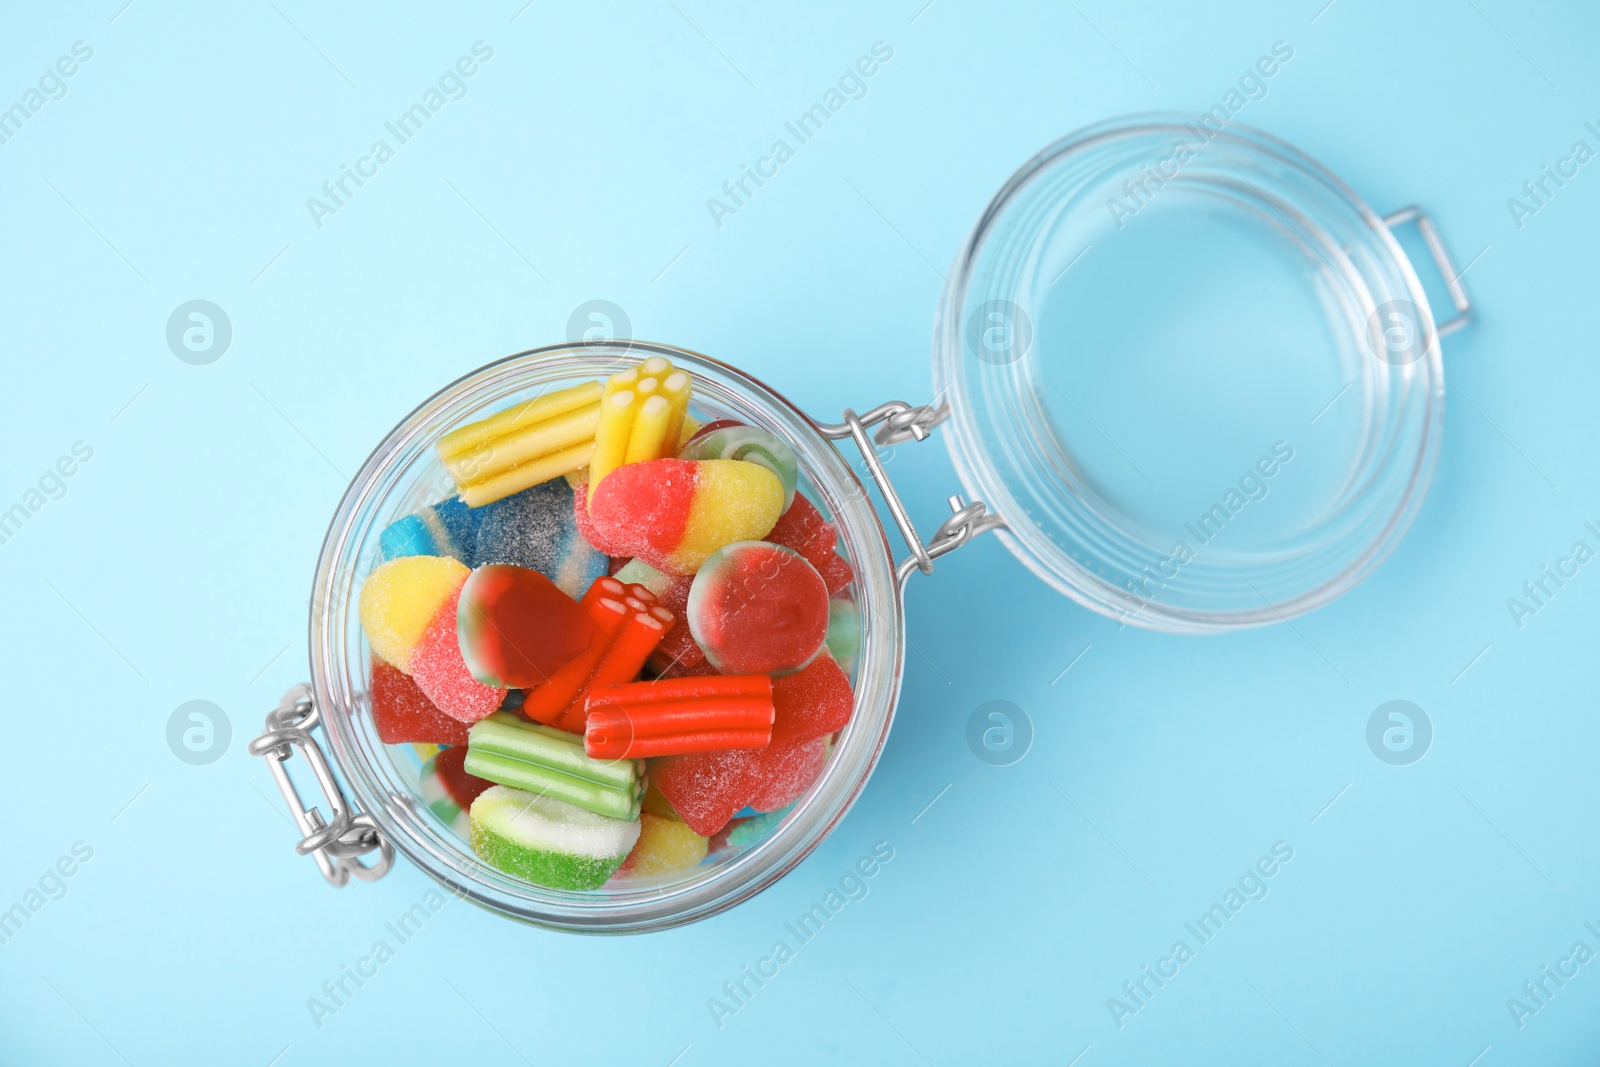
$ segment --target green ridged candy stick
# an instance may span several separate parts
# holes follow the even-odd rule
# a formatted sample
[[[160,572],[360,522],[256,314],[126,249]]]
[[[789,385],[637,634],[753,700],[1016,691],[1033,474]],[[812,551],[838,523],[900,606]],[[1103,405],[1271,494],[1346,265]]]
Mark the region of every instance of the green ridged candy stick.
[[[626,820],[637,820],[643,791],[643,777],[639,760],[593,760],[584,753],[582,737],[530,722],[501,711],[472,725],[464,767],[467,773],[503,785],[552,798],[600,815]]]

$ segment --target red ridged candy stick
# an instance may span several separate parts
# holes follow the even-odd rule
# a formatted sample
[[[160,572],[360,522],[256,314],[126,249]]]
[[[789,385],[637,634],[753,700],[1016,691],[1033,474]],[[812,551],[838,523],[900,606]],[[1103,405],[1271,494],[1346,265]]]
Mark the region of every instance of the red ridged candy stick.
[[[612,639],[604,654],[579,692],[561,713],[555,724],[558,728],[576,733],[584,733],[585,697],[588,692],[631,681],[637,678],[645,663],[674,621],[672,614],[659,606],[649,606],[636,597],[630,596],[624,601],[631,613]]]
[[[591,689],[586,700],[585,746],[588,756],[605,759],[638,758],[722,750],[763,748],[770,742],[774,715],[771,678],[765,675],[680,678]]]

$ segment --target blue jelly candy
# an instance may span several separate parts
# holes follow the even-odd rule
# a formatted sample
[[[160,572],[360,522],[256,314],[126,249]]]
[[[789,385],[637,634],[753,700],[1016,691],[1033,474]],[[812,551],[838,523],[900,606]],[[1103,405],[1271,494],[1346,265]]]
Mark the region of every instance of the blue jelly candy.
[[[474,556],[477,534],[482,521],[481,510],[469,508],[457,497],[437,504],[428,506],[391,524],[380,535],[380,553],[384,561],[407,556],[452,556],[470,567],[475,565]]]
[[[577,530],[572,488],[564,478],[555,478],[474,510],[482,514],[476,534],[474,566],[503,563],[538,571],[575,600],[581,598],[595,579],[606,575],[610,558],[592,547]]]

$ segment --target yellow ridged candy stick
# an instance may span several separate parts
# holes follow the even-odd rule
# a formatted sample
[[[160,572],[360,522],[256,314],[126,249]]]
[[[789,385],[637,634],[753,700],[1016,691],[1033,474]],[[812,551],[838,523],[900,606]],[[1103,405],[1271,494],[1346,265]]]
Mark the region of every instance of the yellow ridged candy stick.
[[[634,463],[662,458],[673,413],[672,405],[665,396],[655,395],[647,398],[636,410],[623,463]]]
[[[596,402],[602,397],[602,383],[592,381],[524,401],[487,418],[459,428],[441,437],[436,447],[442,458],[450,458],[505,435]]]
[[[662,381],[662,394],[668,401],[672,409],[669,424],[663,439],[664,445],[663,458],[669,455],[676,455],[681,448],[680,440],[687,415],[687,408],[690,396],[690,379],[687,373],[675,370]]]
[[[600,405],[599,401],[532,424],[444,458],[444,465],[461,489],[541,457],[592,441],[599,423]]]
[[[609,394],[602,400],[599,424],[595,434],[593,454],[590,463],[589,497],[592,502],[596,487],[604,476],[624,463],[633,422],[635,394],[629,389]]]
[[[535,459],[461,488],[460,492],[461,500],[470,507],[479,507],[563,475],[578,471],[590,464],[596,448],[595,442],[591,440]]]

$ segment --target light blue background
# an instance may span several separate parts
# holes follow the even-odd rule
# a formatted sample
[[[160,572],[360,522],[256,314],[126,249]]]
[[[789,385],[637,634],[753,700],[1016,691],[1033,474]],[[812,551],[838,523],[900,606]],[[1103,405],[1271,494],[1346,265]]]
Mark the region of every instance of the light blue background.
[[[0,551],[8,759],[0,907],[10,906],[79,839],[94,856],[0,953],[0,1060],[10,1063],[965,1063],[1578,1064],[1600,1055],[1600,963],[1591,963],[1520,1030],[1505,1003],[1600,921],[1595,833],[1597,563],[1518,630],[1505,602],[1600,518],[1593,299],[1600,176],[1591,163],[1519,231],[1504,203],[1596,120],[1593,14],[1502,0],[1195,5],[1093,1],[1008,7],[944,0],[748,10],[696,0],[462,5],[450,14],[253,0],[235,6],[112,1],[9,9],[0,38],[0,105],[9,105],[79,39],[95,56],[0,152],[0,319],[5,371],[0,509],[81,439],[95,455]],[[1296,53],[1243,118],[1309,151],[1381,210],[1423,202],[1465,264],[1482,320],[1447,342],[1448,412],[1439,472],[1416,527],[1382,570],[1342,601],[1290,625],[1207,640],[1122,630],[1045,589],[992,538],[952,558],[910,592],[908,669],[899,720],[877,775],[839,830],[784,882],[728,915],[662,936],[597,940],[530,930],[452,902],[319,1030],[305,1003],[431,886],[404,862],[384,882],[332,891],[300,857],[265,769],[243,747],[279,694],[306,675],[305,610],[316,550],[346,479],[388,427],[437,386],[495,357],[564,338],[572,309],[600,297],[626,308],[636,333],[742,363],[817,414],[929,394],[928,339],[942,271],[991,194],[1035,150],[1075,127],[1129,110],[1206,108],[1280,38]],[[895,57],[747,206],[716,228],[704,203],[880,39]],[[896,850],[863,901],[848,906],[719,1031],[705,1005],[879,840]],[[1105,1005],[1277,840],[1295,859],[1122,1030]],[[321,230],[304,205],[478,39],[495,58]],[[963,740],[968,715],[991,698],[1017,702],[1036,727],[1031,753],[1010,768],[979,763]],[[1421,763],[1389,767],[1367,750],[1367,716],[1395,697],[1424,706],[1437,734]],[[195,297],[226,308],[235,338],[219,363],[190,367],[166,347],[167,316]],[[191,698],[223,706],[234,736],[221,762],[193,768],[167,750],[167,716]],[[899,449],[893,471],[925,530],[958,485],[941,445]],[[1107,316],[1158,315],[1133,292]]]

